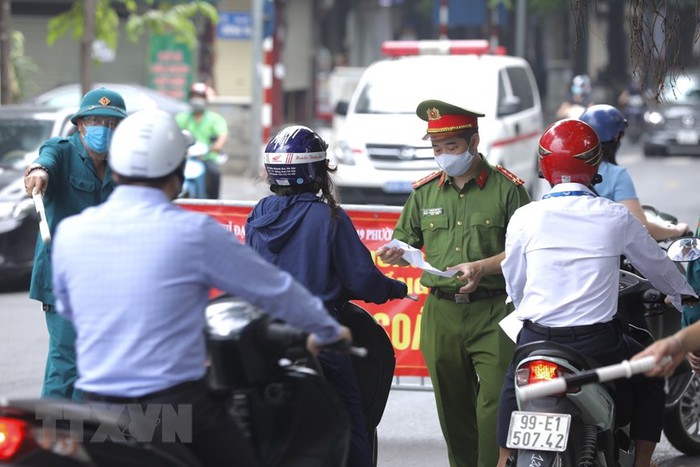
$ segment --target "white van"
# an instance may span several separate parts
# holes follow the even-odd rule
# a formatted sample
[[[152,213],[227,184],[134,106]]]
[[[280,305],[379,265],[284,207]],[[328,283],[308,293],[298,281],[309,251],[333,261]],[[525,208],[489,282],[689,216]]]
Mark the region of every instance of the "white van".
[[[412,189],[410,184],[437,169],[430,141],[423,141],[427,126],[415,113],[418,104],[425,99],[436,99],[485,114],[479,121],[480,144],[478,149],[493,164],[500,164],[526,181],[527,188],[535,186],[537,178],[537,145],[543,129],[543,119],[540,98],[532,71],[526,60],[502,54],[490,54],[488,41],[461,40],[457,41],[392,41],[384,43],[383,52],[392,57],[374,63],[366,69],[349,102],[338,102],[335,113],[346,118],[344,124],[330,140],[338,167],[337,184],[340,201],[345,204],[404,204]]]

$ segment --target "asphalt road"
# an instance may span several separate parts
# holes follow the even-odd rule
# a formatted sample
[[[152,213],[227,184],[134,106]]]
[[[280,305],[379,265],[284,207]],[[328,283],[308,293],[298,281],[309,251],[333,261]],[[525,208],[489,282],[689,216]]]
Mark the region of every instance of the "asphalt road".
[[[414,378],[401,378],[400,388],[392,389],[379,431],[379,467],[428,467],[448,465],[446,451],[438,423],[432,391],[414,389],[420,382]],[[3,347],[0,362],[0,397],[34,397],[39,394],[47,346],[47,337],[42,313],[36,303],[29,300],[25,286],[6,283],[0,285],[0,341]],[[696,197],[692,196],[700,176],[700,159],[687,158],[645,159],[639,156],[636,147],[623,147],[620,163],[628,167],[637,187],[638,194],[643,204],[651,204],[662,210],[670,212],[694,226],[700,212]],[[269,193],[264,185],[246,176],[225,175],[222,184],[223,197],[244,200],[256,200]],[[700,457],[684,457],[664,440],[658,447],[654,458],[660,467],[700,466]]]

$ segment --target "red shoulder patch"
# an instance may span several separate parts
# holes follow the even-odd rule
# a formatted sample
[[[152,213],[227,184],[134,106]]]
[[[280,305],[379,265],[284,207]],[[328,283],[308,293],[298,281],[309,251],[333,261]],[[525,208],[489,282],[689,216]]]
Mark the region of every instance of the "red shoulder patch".
[[[512,182],[517,185],[523,185],[524,181],[520,178],[502,166],[500,165],[496,165],[496,170]]]
[[[441,175],[442,171],[436,171],[416,181],[411,185],[414,190],[422,186]]]

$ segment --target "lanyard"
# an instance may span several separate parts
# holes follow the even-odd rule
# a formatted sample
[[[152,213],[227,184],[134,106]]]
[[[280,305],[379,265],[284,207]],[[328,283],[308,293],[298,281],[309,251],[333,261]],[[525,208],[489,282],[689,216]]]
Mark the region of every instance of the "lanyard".
[[[574,196],[584,196],[597,197],[594,193],[588,191],[579,190],[575,191],[565,191],[550,193],[543,195],[542,199],[545,199],[553,197]]]

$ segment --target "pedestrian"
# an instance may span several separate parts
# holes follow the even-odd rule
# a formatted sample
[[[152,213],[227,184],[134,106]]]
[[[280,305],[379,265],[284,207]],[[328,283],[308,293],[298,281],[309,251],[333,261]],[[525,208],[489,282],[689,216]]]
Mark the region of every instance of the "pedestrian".
[[[681,310],[681,294],[695,295],[683,276],[627,208],[595,194],[591,188],[602,154],[597,133],[586,123],[576,119],[565,119],[552,124],[540,138],[539,159],[543,175],[552,187],[542,200],[523,207],[516,212],[507,228],[505,256],[502,267],[508,293],[523,324],[517,339],[517,348],[544,339],[572,347],[602,365],[609,365],[630,358],[644,348],[625,331],[616,315],[619,286],[619,258],[622,254],[662,292],[669,295],[674,306]],[[662,380],[637,377],[617,382],[617,399],[631,405],[630,437],[635,441],[635,467],[649,467],[654,449],[661,433],[665,399]],[[515,395],[513,363],[504,380],[500,403],[497,437],[501,452],[498,465],[504,467],[511,453],[506,447],[511,414],[517,407]]]
[[[228,124],[226,120],[221,114],[207,108],[209,97],[212,93],[210,87],[204,82],[195,82],[190,86],[188,98],[191,109],[177,114],[176,119],[180,128],[188,130],[194,137],[196,141],[205,144],[209,150],[202,158],[206,168],[206,190],[208,199],[218,199],[220,194],[220,185],[221,173],[218,160],[218,156],[223,150],[228,138]]]
[[[657,240],[663,240],[680,237],[689,231],[687,223],[669,224],[665,225],[648,220],[637,196],[634,184],[627,170],[617,163],[616,155],[626,131],[627,125],[627,120],[615,107],[605,104],[597,104],[589,107],[578,118],[591,126],[596,132],[601,143],[602,157],[597,173],[603,179],[594,185],[594,191],[600,196],[607,198],[625,205],[640,222],[645,225],[651,236]]]
[[[226,401],[212,395],[206,381],[205,312],[210,290],[215,288],[244,299],[260,307],[273,316],[311,333],[307,347],[315,353],[320,345],[351,339],[350,332],[328,316],[321,300],[313,296],[289,274],[271,265],[210,217],[182,209],[171,202],[181,190],[189,141],[170,114],[161,110],[143,110],[126,118],[114,134],[109,162],[117,188],[105,203],[64,220],[57,229],[53,248],[54,280],[58,313],[76,327],[79,378],[76,384],[88,401],[113,404],[150,404],[192,405],[192,443],[186,444],[205,466],[224,465],[249,466],[258,464],[251,447],[227,411]]]
[[[341,308],[348,300],[361,300],[374,303],[384,303],[389,300],[407,296],[407,287],[405,283],[386,277],[376,266],[370,252],[365,247],[345,210],[334,200],[331,174],[336,170],[330,166],[326,153],[327,143],[310,129],[303,126],[290,126],[283,129],[272,138],[265,149],[264,163],[270,190],[275,194],[258,201],[245,224],[246,242],[264,258],[290,273],[323,301],[329,315],[339,321]],[[347,465],[352,467],[373,466],[372,435],[368,431],[356,375],[350,356],[323,351],[318,358],[325,377],[333,386],[344,403],[352,421],[352,436]]]
[[[83,97],[79,109],[70,119],[78,129],[70,138],[55,137],[48,140],[40,147],[37,159],[24,172],[24,184],[27,195],[44,194],[46,218],[51,234],[60,221],[85,209],[103,202],[114,189],[107,161],[110,142],[114,129],[127,114],[124,101],[121,95],[107,87],[88,91]],[[29,292],[29,297],[40,302],[45,315],[49,336],[49,349],[41,396],[81,400],[83,395],[73,387],[77,378],[74,343],[75,333],[72,324],[55,313],[55,298],[52,290],[51,273],[51,247],[38,235]]]
[[[416,182],[394,229],[393,237],[419,249],[425,248],[426,260],[439,270],[454,266],[469,281],[466,286],[455,278],[423,273],[420,284],[430,288],[422,313],[420,336],[420,348],[432,381],[440,423],[447,446],[451,467],[494,467],[499,451],[494,439],[499,392],[514,349],[513,343],[499,327],[497,323],[513,309],[505,303],[505,284],[500,268],[505,246],[505,229],[516,210],[530,201],[522,180],[500,166],[493,167],[479,151],[478,119],[482,114],[437,100],[426,100],[417,105],[417,115],[429,125],[424,139],[431,142],[437,164],[443,169]],[[406,265],[401,248],[380,248],[376,253],[385,263]]]

